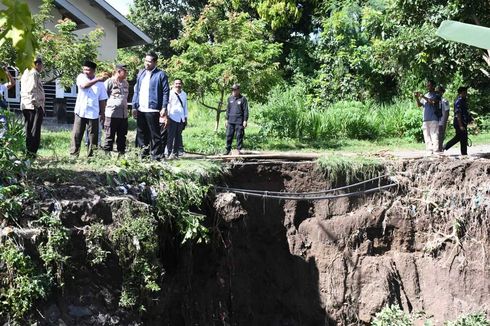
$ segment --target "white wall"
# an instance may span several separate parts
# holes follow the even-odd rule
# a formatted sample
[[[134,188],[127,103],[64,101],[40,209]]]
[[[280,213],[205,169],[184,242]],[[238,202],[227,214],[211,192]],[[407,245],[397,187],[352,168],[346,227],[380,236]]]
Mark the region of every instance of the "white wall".
[[[77,1],[71,0],[69,2],[90,18],[97,23],[97,25],[103,29],[104,33],[99,50],[98,60],[115,61],[117,54],[117,28],[114,22],[106,17],[104,12],[99,7],[91,6],[88,0],[81,0]],[[39,11],[40,0],[26,0],[33,14]],[[54,30],[58,20],[62,18],[60,13],[57,10],[53,13],[54,17],[53,22],[49,23],[47,27],[50,29]],[[91,31],[95,29],[95,27],[90,28],[85,28],[74,32],[79,36],[86,35]],[[0,9],[5,7],[0,4]]]
[[[106,17],[104,12],[100,8],[95,6],[91,6],[88,0],[73,1],[69,1],[86,15],[96,22],[98,26],[103,28],[104,33],[99,50],[99,60],[111,61],[115,61],[117,54],[117,28],[114,22]],[[86,28],[78,31],[77,32],[78,35],[85,35],[96,28]]]

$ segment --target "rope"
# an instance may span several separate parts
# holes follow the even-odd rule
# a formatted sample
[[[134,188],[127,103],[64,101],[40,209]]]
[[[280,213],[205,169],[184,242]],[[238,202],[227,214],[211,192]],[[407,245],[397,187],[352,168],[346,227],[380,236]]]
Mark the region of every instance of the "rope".
[[[244,191],[229,191],[237,194],[241,194],[246,196],[277,199],[290,200],[328,200],[347,197],[354,197],[372,193],[378,192],[382,190],[397,186],[398,186],[399,185],[396,183],[386,185],[366,190],[342,194],[335,195],[317,196],[294,196],[286,195],[288,196],[269,195],[269,192],[263,193],[256,193]],[[227,189],[222,187],[221,187],[223,189]]]
[[[348,185],[336,188],[321,191],[311,192],[288,192],[270,191],[258,190],[248,189],[244,189],[228,187],[215,186],[215,189],[220,190],[224,190],[232,192],[238,191],[239,192],[243,192],[261,194],[267,193],[273,195],[290,195],[294,196],[305,195],[315,195],[331,193],[337,191],[352,188],[361,185],[390,176],[391,175],[384,175],[376,177],[363,181]]]

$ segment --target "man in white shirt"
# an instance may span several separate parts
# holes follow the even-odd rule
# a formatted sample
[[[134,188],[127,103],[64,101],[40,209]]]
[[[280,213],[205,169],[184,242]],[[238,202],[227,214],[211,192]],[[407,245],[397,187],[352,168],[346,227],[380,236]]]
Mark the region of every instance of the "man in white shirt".
[[[32,69],[26,69],[21,78],[21,107],[25,121],[26,143],[27,152],[29,156],[35,157],[37,153],[40,144],[41,128],[45,107],[45,95],[40,73],[43,69],[43,63],[41,58],[36,58]]]
[[[98,140],[99,118],[103,121],[106,102],[108,96],[103,82],[107,79],[107,76],[101,77],[96,77],[95,73],[97,65],[93,62],[89,61],[85,61],[83,65],[83,72],[77,78],[76,82],[78,89],[78,93],[75,108],[75,119],[72,132],[71,150],[70,154],[74,156],[78,156],[80,151],[80,147],[83,135],[85,131],[85,127],[88,126],[89,140],[87,154],[89,157],[93,155],[93,150],[97,148]]]
[[[182,80],[176,79],[173,84],[173,87],[169,95],[169,100],[167,118],[167,127],[168,131],[167,146],[167,154],[170,159],[179,157],[179,149],[183,147],[182,132],[187,124],[188,114],[187,99],[187,95],[182,89]]]

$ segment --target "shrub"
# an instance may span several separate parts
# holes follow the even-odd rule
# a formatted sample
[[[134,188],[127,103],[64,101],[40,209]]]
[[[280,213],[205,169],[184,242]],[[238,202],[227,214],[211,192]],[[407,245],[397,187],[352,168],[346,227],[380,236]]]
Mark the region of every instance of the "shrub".
[[[412,326],[413,324],[409,314],[406,313],[402,310],[396,305],[387,306],[378,313],[376,315],[372,322],[371,326]]]
[[[490,320],[486,318],[485,314],[483,313],[475,313],[467,315],[466,315],[459,317],[456,321],[450,322],[445,323],[446,326],[490,326]]]

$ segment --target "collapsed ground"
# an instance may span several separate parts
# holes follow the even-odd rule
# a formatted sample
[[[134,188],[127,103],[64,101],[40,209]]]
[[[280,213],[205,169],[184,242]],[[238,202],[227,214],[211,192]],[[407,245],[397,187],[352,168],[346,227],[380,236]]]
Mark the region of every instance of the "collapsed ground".
[[[1,320],[37,321],[41,324],[92,325],[345,325],[368,324],[385,305],[395,304],[412,313],[425,312],[424,317],[437,324],[465,313],[490,311],[489,256],[490,160],[439,158],[404,161],[386,164],[371,163],[334,165],[328,162],[242,162],[222,168],[197,164],[189,169],[180,161],[175,166],[146,167],[143,173],[125,165],[113,172],[72,172],[40,167],[32,175],[37,200],[26,201],[21,218],[2,225],[3,251],[21,248],[31,259],[33,266],[43,265],[55,286],[45,287],[45,296],[32,296],[36,309],[27,309],[24,316],[13,316],[3,304]],[[315,201],[294,201],[216,192],[207,185],[212,184],[236,188],[289,192],[319,191],[336,188],[385,174],[389,175],[353,189],[339,190],[336,194],[373,188],[396,181],[399,186],[374,194]],[[14,279],[20,268],[0,268]],[[50,213],[41,222],[33,223],[41,211]],[[209,232],[199,228],[201,221]],[[21,275],[37,276],[33,271]],[[207,239],[207,243],[195,243]]]

